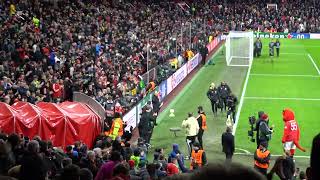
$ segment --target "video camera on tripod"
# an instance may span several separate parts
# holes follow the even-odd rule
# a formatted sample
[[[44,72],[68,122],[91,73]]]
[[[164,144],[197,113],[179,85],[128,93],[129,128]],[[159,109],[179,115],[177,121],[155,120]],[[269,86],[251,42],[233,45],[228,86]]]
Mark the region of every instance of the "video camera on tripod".
[[[249,118],[250,130],[248,132],[248,137],[249,137],[251,142],[255,142],[254,134],[254,130],[255,132],[254,126],[256,122],[256,120],[255,116],[250,116]]]

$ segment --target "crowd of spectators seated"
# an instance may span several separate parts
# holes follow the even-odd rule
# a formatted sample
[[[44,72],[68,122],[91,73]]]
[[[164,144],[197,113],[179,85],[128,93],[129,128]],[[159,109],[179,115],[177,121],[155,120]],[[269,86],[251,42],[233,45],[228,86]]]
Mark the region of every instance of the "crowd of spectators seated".
[[[68,146],[63,149],[60,147],[53,147],[51,142],[43,140],[37,136],[30,140],[26,137],[15,134],[8,135],[0,132],[0,179],[39,180],[46,180],[50,179],[57,180],[127,180],[140,180],[152,180],[168,178],[173,179],[209,179],[216,178],[221,179],[240,178],[260,180],[267,179],[252,168],[233,164],[226,166],[222,164],[216,165],[209,163],[209,165],[193,171],[186,167],[183,154],[179,149],[178,144],[173,144],[171,152],[164,152],[162,148],[157,148],[152,152],[148,152],[148,148],[142,139],[139,139],[138,144],[134,145],[120,138],[114,140],[110,137],[103,135],[96,138],[94,149],[88,149],[86,145],[76,141],[73,146]],[[319,160],[320,134],[313,139],[311,155],[311,167],[307,168],[306,172],[300,170],[295,172],[290,176],[298,179],[317,179],[320,177],[318,172]],[[280,163],[286,159],[285,155],[278,158],[274,166],[268,175],[268,179],[272,180],[272,174],[282,177],[284,172],[288,172],[290,167]],[[147,159],[147,153],[153,153],[153,161],[151,158]]]
[[[222,1],[224,0],[187,1],[179,4],[175,2],[150,0],[140,1],[113,1],[109,0],[62,1],[52,4],[48,1],[31,0],[0,1],[0,95],[1,101],[12,104],[16,101],[27,101],[34,104],[39,101],[56,102],[71,100],[74,91],[82,92],[98,100],[103,105],[107,104],[108,99],[113,105],[117,103],[122,106],[125,112],[145,95],[145,87],[139,83],[143,79],[140,75],[144,74],[147,70],[157,66],[154,79],[149,80],[159,83],[175,71],[170,65],[168,60],[182,55],[180,65],[188,59],[183,55],[187,49],[191,49],[195,53],[210,40],[219,32],[234,30],[250,30],[290,32],[318,32],[320,27],[319,22],[320,10],[318,1],[287,0],[278,2],[278,9],[267,8],[266,2],[256,0]]]

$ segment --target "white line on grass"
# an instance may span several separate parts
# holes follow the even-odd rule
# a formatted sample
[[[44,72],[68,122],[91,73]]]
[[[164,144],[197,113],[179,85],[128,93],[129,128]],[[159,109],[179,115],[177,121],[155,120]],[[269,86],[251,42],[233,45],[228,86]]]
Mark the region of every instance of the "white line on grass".
[[[314,61],[310,54],[308,54],[309,59],[310,59],[317,71],[320,76],[320,71],[318,67]]]
[[[242,92],[239,104],[237,111],[235,125],[234,123],[233,130],[233,135],[235,135],[239,119],[243,104],[245,94],[248,83],[248,82],[250,75],[252,64],[250,64],[247,72],[245,81]],[[250,63],[252,63],[251,61]]]
[[[320,101],[320,98],[294,98],[278,97],[243,97],[246,99],[250,99],[265,100],[288,100],[303,101]]]
[[[249,156],[253,156],[253,153],[233,153],[236,155],[242,155]],[[301,156],[295,155],[294,158],[304,158],[308,159],[311,157],[309,156]],[[279,157],[284,155],[274,154],[276,155],[271,154],[272,157]]]
[[[252,76],[261,76],[276,77],[309,77],[316,78],[320,78],[320,75],[310,75],[294,74],[265,74],[253,73],[249,75]]]
[[[280,54],[287,55],[296,55],[305,56],[307,54],[301,53],[282,53]]]

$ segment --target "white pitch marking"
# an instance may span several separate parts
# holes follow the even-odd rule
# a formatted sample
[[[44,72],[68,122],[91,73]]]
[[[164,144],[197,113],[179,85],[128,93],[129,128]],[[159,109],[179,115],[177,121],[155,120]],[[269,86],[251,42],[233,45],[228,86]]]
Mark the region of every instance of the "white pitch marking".
[[[320,76],[320,71],[318,67],[314,61],[311,55],[309,53],[308,55],[309,59],[310,59],[317,71]]]
[[[295,98],[279,97],[253,97],[247,96],[249,97],[245,97],[245,99],[255,99],[260,100],[258,99],[263,100],[288,100],[303,101],[320,101],[320,98]]]
[[[265,74],[253,73],[249,75],[252,76],[262,76],[277,77],[309,77],[316,78],[320,78],[320,75],[311,75],[295,74]]]
[[[236,119],[235,123],[233,127],[233,131],[232,134],[235,135],[237,127],[241,112],[244,100],[244,98],[246,90],[248,83],[249,78],[252,66],[252,64],[249,64],[249,67],[247,72],[245,81],[242,92],[239,104],[236,115]],[[252,63],[251,61],[250,63]]]
[[[236,155],[241,155],[252,156],[255,154],[251,153],[233,153]],[[294,158],[303,158],[310,159],[310,156],[301,156],[295,155]],[[279,157],[284,155],[274,154],[276,155],[271,154],[272,157]]]

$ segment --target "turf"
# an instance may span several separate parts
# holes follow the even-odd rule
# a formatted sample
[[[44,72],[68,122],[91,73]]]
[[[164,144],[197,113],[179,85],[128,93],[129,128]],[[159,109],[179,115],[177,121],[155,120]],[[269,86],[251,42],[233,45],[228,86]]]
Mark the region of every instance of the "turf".
[[[294,110],[296,115],[296,119],[301,129],[301,144],[310,151],[305,153],[297,151],[296,155],[308,156],[310,152],[312,139],[319,132],[320,128],[317,117],[320,104],[320,76],[315,66],[319,66],[320,61],[318,51],[320,47],[319,41],[313,40],[282,40],[281,54],[279,58],[275,57],[271,60],[267,54],[268,52],[266,46],[261,58],[255,58],[248,82],[247,90],[245,94],[244,104],[242,108],[236,135],[237,142],[243,142],[236,145],[239,147],[253,152],[255,147],[253,144],[245,144],[248,127],[248,117],[251,115],[256,115],[258,110],[263,110],[269,114],[270,118],[270,124],[274,124],[276,128],[270,144],[270,149],[273,154],[281,154],[283,151],[281,144],[281,139],[283,131],[283,123],[281,113],[282,109],[288,107]],[[271,40],[266,40],[262,43],[266,45]],[[314,65],[311,58],[314,60]],[[254,96],[254,99],[249,98]]]
[[[270,143],[270,147],[271,153],[281,155],[282,151],[281,139],[283,128],[283,123],[281,119],[281,112],[283,108],[288,107],[292,108],[296,114],[296,118],[301,129],[301,144],[306,147],[309,151],[305,153],[297,152],[297,155],[308,156],[310,152],[312,137],[319,133],[320,127],[317,117],[317,111],[320,107],[320,92],[320,77],[314,65],[308,56],[309,53],[317,66],[320,67],[320,53],[317,52],[320,48],[320,41],[312,40],[280,40],[281,44],[281,52],[279,58],[274,57],[272,62],[268,55],[267,45],[270,40],[263,40],[263,52],[261,57],[254,60],[248,82],[243,105],[241,111],[236,133],[236,145],[238,154],[233,157],[234,161],[251,167],[253,162],[253,157],[249,155],[243,155],[246,151],[253,153],[255,149],[255,144],[250,142],[247,136],[247,132],[249,128],[248,119],[249,115],[256,115],[259,110],[263,110],[269,114],[271,123],[275,125],[275,132]],[[206,96],[206,93],[211,82],[218,84],[222,81],[226,81],[231,87],[234,94],[240,99],[248,67],[230,67],[226,66],[224,53],[219,52],[213,57],[216,65],[208,65],[202,68],[180,93],[158,117],[159,125],[155,128],[151,142],[154,148],[164,148],[167,154],[171,151],[171,147],[173,143],[178,143],[185,154],[187,152],[186,147],[184,131],[178,132],[178,137],[174,137],[173,133],[168,130],[172,127],[180,127],[182,120],[186,118],[188,112],[192,112],[196,115],[196,109],[198,105],[202,105],[207,113],[208,130],[204,135],[204,144],[207,154],[209,162],[223,162],[225,158],[221,150],[221,135],[225,130],[225,126],[226,114],[219,112],[218,117],[213,116],[210,103]],[[304,170],[308,165],[309,161],[308,157],[295,159],[297,166]],[[175,117],[170,119],[169,115],[169,109],[175,109]],[[283,99],[267,99],[269,98],[285,98]],[[148,159],[152,159],[150,153]]]

